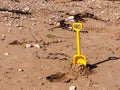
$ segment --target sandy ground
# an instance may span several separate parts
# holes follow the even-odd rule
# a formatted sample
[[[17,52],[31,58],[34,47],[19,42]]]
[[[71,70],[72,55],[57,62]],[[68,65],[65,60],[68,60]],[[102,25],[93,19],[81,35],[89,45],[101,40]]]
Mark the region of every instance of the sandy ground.
[[[95,0],[71,1],[69,0],[65,2],[64,0],[56,1],[46,0],[48,1],[40,0],[19,0],[4,0],[0,0],[0,90],[69,90],[69,86],[76,86],[78,90],[120,90],[120,48],[120,1],[109,1]],[[69,13],[73,12],[76,13],[80,13],[86,11],[92,13],[97,16],[104,20],[105,22],[97,20],[90,18],[85,18],[86,21],[82,23],[84,24],[83,30],[87,31],[88,33],[81,32],[81,44],[82,52],[87,58],[87,62],[98,67],[93,68],[94,72],[86,78],[87,77],[79,77],[75,80],[73,80],[67,83],[61,82],[62,81],[52,82],[46,80],[46,77],[50,75],[58,72],[65,73],[69,71],[69,68],[72,61],[73,56],[77,53],[76,42],[76,36],[75,32],[65,29],[57,28],[52,31],[48,29],[55,27],[50,24],[58,20],[68,17],[65,13]],[[16,10],[21,10],[27,12],[31,12],[26,14],[25,13],[21,14],[14,12]],[[30,48],[29,45],[33,45]],[[6,8],[7,10],[2,10]]]

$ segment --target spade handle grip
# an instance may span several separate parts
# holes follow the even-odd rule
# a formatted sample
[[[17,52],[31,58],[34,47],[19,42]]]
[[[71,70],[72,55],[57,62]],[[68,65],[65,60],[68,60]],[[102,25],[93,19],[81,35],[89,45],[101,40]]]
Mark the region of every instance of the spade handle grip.
[[[73,29],[77,32],[81,32],[79,31],[81,30],[83,26],[82,23],[78,22],[76,22],[72,24]]]

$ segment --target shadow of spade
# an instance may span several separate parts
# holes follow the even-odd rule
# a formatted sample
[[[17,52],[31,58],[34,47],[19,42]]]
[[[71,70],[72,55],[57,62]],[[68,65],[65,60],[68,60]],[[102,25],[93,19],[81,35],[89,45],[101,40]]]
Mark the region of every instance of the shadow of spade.
[[[116,57],[110,56],[112,57],[108,57],[108,59],[102,61],[92,64],[87,64],[87,68],[88,66],[91,70],[97,68],[99,64],[102,64],[109,61],[115,60],[119,60],[120,58],[120,57]]]

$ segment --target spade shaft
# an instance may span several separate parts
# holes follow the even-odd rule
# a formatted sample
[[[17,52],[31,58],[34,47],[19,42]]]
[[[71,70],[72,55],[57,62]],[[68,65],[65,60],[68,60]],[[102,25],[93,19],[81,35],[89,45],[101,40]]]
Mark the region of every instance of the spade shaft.
[[[81,64],[85,66],[86,66],[87,62],[86,61],[86,57],[83,55],[81,55],[81,48],[80,43],[81,45],[80,40],[80,31],[82,28],[82,23],[78,22],[75,22],[75,24],[74,22],[72,26],[73,28],[76,32],[76,37],[77,41],[76,39],[77,43],[77,53],[78,54],[74,55],[73,60],[73,64],[77,65],[75,64]]]
[[[77,51],[78,55],[81,55],[81,49],[80,46],[81,48],[80,43],[80,32],[78,30],[76,33],[77,46]]]

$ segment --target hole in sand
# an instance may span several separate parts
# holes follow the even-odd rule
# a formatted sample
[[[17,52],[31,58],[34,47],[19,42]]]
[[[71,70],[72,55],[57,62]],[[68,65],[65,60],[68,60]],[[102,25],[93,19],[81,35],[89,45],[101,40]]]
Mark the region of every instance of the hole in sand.
[[[68,83],[72,81],[73,80],[75,80],[79,77],[83,77],[88,78],[88,76],[94,73],[93,68],[92,70],[89,64],[85,67],[82,65],[75,65],[77,66],[72,65],[69,71],[70,72],[64,73],[58,72],[54,74],[52,74],[46,77],[46,81],[47,80],[51,82],[61,82]]]

